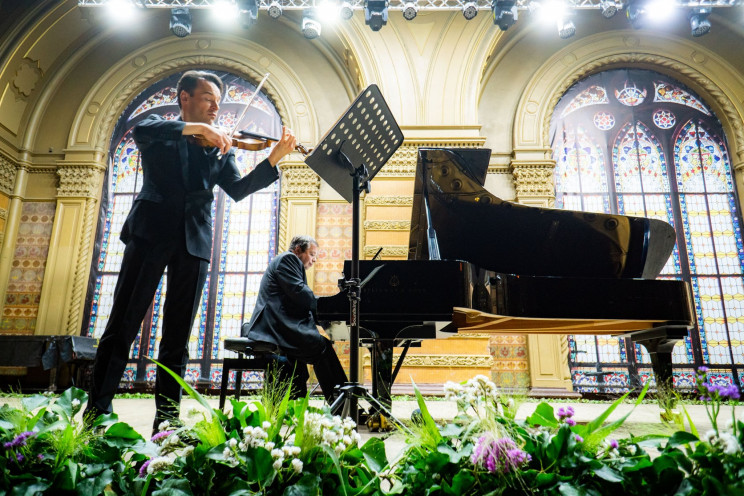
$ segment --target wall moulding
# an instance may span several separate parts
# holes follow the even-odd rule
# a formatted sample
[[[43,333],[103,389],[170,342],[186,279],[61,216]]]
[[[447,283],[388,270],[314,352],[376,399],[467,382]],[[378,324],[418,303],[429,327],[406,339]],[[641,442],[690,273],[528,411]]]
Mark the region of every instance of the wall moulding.
[[[100,166],[94,165],[66,165],[55,170],[59,178],[59,184],[57,192],[57,197],[69,197],[97,199],[100,187],[100,182],[103,175],[104,171]]]
[[[374,220],[372,221],[365,221],[363,226],[365,230],[390,231],[410,231],[410,221],[394,220]]]
[[[485,368],[490,369],[493,364],[493,358],[489,355],[407,355],[404,360],[403,367],[420,367],[475,368]],[[371,364],[369,355],[364,357],[364,366],[368,368]],[[394,353],[392,361],[396,363],[400,355]]]
[[[364,197],[364,202],[365,206],[412,206],[413,202],[413,196],[395,196],[375,195],[372,195]]]
[[[10,159],[0,154],[0,192],[1,192],[7,195],[11,195],[14,189],[16,174],[18,168],[18,164]]]
[[[380,256],[404,258],[408,256],[408,251],[409,247],[406,245],[386,245],[382,246],[378,245],[369,245],[364,247],[364,258],[371,258],[382,248]]]

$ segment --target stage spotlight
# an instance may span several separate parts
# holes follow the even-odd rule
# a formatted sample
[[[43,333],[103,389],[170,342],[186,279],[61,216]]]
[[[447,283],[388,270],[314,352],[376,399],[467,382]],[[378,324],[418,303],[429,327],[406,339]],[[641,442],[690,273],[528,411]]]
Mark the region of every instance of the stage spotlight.
[[[321,33],[321,25],[317,18],[317,13],[314,8],[310,8],[303,11],[302,28],[302,32],[306,39],[314,39],[319,37]]]
[[[282,5],[278,1],[274,0],[270,4],[268,8],[268,15],[274,19],[278,19],[282,15],[283,11]]]
[[[501,30],[504,31],[514,24],[518,19],[518,12],[515,4],[515,0],[494,0],[492,4],[493,20],[494,24],[498,25]]]
[[[192,17],[188,8],[175,8],[171,9],[170,24],[170,31],[175,35],[182,38],[187,36],[191,33],[192,25]]]
[[[565,18],[567,19],[558,19],[558,31],[559,37],[563,39],[567,39],[575,35],[576,31],[576,27],[571,19]]]
[[[618,10],[617,6],[613,0],[600,0],[600,11],[602,16],[607,19],[611,18],[616,14]]]
[[[353,16],[353,8],[350,2],[346,1],[343,1],[339,9],[339,15],[341,19],[346,20],[350,20]]]
[[[711,7],[696,7],[691,9],[688,15],[690,23],[692,36],[697,37],[707,34],[711,28],[711,24],[708,18],[711,12]]]
[[[644,22],[645,13],[645,9],[643,4],[638,0],[631,0],[626,7],[626,15],[629,21],[634,28],[641,28]]]
[[[477,3],[473,2],[467,2],[462,6],[462,11],[463,15],[466,20],[470,20],[477,16],[478,11],[478,7]]]
[[[370,27],[372,31],[378,31],[387,23],[388,15],[388,10],[389,0],[366,0],[364,9],[365,13],[365,23]]]
[[[408,1],[403,4],[403,15],[405,19],[409,21],[414,19],[417,15],[419,8],[418,4],[413,1]]]
[[[257,22],[258,8],[258,0],[238,0],[239,21],[244,28],[248,28],[252,26]]]

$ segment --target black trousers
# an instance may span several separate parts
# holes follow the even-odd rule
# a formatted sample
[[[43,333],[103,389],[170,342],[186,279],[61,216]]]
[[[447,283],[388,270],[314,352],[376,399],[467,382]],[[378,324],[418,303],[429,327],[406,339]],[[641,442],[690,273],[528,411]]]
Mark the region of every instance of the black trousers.
[[[136,337],[166,267],[168,271],[161,340],[157,360],[183,378],[188,360],[188,341],[206,278],[209,262],[189,254],[186,249],[185,238],[183,234],[181,239],[157,243],[151,243],[139,238],[132,239],[126,244],[109,320],[100,340],[94,363],[92,382],[86,413],[95,415],[112,412],[112,402],[127,364],[131,346]],[[156,407],[155,428],[163,420],[178,417],[182,388],[167,372],[158,367],[156,378]]]
[[[329,405],[334,401],[336,395],[335,388],[342,385],[348,381],[346,374],[333,348],[331,341],[323,336],[324,347],[319,354],[311,358],[299,358],[288,354],[277,359],[279,367],[278,373],[281,380],[287,382],[292,379],[291,398],[300,398],[307,395],[307,388],[306,384],[309,377],[307,364],[313,365],[314,371],[323,392],[325,398]]]

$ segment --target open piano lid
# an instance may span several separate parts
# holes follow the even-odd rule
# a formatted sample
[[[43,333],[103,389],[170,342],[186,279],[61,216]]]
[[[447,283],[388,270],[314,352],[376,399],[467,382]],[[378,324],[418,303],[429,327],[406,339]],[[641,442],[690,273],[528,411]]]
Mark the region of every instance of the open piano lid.
[[[530,276],[586,277],[595,278],[635,278],[654,279],[664,267],[676,241],[674,228],[666,222],[648,218],[527,206],[499,199],[483,188],[490,155],[489,149],[465,149],[419,148],[409,243],[409,259],[433,259],[465,260],[485,269],[497,272]]]

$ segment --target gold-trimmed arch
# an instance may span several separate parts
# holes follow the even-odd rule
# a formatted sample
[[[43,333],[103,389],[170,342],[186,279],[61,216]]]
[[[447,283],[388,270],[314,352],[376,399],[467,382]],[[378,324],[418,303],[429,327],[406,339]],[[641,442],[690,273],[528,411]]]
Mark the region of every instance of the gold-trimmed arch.
[[[669,36],[628,31],[616,31],[583,38],[556,53],[546,61],[530,80],[519,102],[515,116],[513,141],[515,151],[522,149],[543,149],[547,160],[551,155],[549,131],[552,114],[559,100],[571,86],[584,77],[608,69],[630,66],[654,70],[671,76],[694,89],[712,108],[721,121],[731,149],[738,155],[738,161],[734,165],[735,170],[744,167],[744,125],[741,120],[744,115],[744,84],[735,69],[720,56],[692,42]]]
[[[126,59],[111,67],[100,79],[82,101],[75,116],[68,140],[68,150],[94,149],[103,152],[107,151],[108,141],[123,111],[133,98],[156,81],[181,70],[197,67],[215,70],[224,70],[257,82],[268,72],[273,73],[262,89],[271,99],[283,121],[292,128],[301,140],[315,142],[319,134],[318,120],[310,103],[311,98],[297,74],[283,62],[262,46],[243,40],[244,47],[252,56],[249,60],[239,61],[236,53],[227,53],[212,45],[224,43],[225,39],[207,41],[199,39],[196,43],[161,42],[143,47]],[[210,45],[211,50],[219,55],[197,53],[200,49],[200,42]],[[188,50],[173,44],[190,46]],[[137,71],[132,75],[132,67]]]

